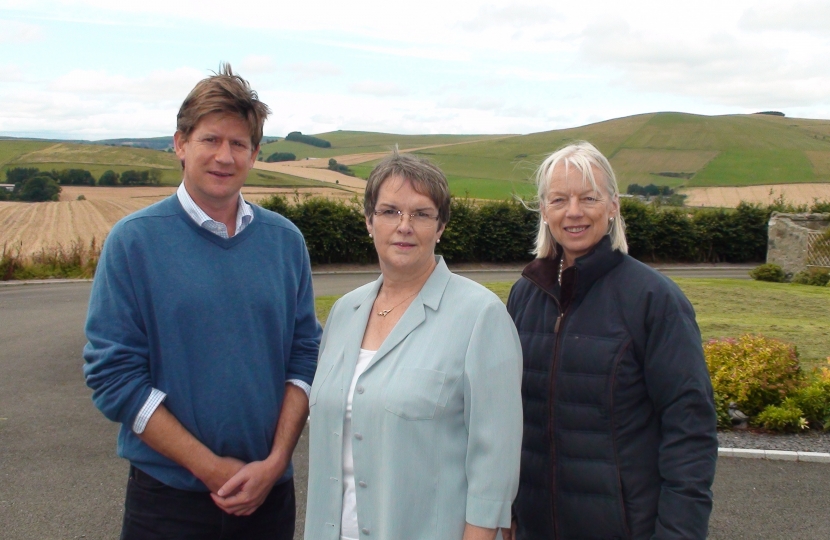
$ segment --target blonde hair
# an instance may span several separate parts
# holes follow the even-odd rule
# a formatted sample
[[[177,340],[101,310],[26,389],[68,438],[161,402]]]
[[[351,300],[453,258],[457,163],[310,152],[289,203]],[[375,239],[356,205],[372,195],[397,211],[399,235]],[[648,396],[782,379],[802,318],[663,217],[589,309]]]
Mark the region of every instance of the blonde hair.
[[[607,193],[611,200],[619,200],[619,191],[615,175],[609,162],[596,147],[585,141],[578,141],[556,151],[546,158],[536,171],[535,178],[540,214],[538,234],[533,252],[537,258],[552,258],[558,254],[558,245],[545,222],[541,210],[546,202],[549,185],[555,168],[561,163],[565,166],[565,175],[571,165],[582,173],[584,183],[590,184],[593,190]],[[627,253],[628,247],[625,235],[625,225],[622,216],[618,214],[609,227],[608,233],[611,238],[612,249]],[[599,186],[594,173],[594,168],[602,172],[603,182]]]

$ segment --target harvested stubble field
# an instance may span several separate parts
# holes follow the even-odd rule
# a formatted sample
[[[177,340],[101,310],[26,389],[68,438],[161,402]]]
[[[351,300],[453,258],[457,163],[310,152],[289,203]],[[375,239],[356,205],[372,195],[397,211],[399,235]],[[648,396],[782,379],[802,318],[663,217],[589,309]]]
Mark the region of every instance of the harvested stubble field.
[[[734,208],[742,201],[753,204],[769,205],[781,196],[786,202],[796,205],[805,205],[810,206],[815,200],[824,201],[830,201],[830,183],[803,183],[799,184],[785,184],[730,187],[708,187],[686,188],[679,191],[687,196],[685,204],[690,207],[711,207]]]
[[[107,187],[63,186],[60,202],[29,203],[13,202],[0,202],[0,251],[5,248],[16,252],[19,246],[21,256],[28,257],[44,249],[48,251],[57,247],[67,248],[77,242],[87,247],[94,239],[99,246],[117,220],[162,199],[175,192],[176,187]],[[328,197],[349,198],[354,194],[338,189],[314,188],[299,189],[258,187],[244,187],[243,192],[246,199],[255,202],[275,194],[283,194],[291,200],[296,195],[300,197],[319,195]],[[76,200],[82,194],[86,200]]]

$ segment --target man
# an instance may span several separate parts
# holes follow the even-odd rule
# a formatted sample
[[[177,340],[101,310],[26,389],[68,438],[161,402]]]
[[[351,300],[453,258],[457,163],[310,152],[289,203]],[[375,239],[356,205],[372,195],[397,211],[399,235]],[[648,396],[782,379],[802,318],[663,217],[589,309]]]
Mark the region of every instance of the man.
[[[299,230],[285,218],[245,202],[240,191],[257,156],[268,109],[249,85],[225,64],[220,73],[199,82],[181,105],[173,144],[183,166],[183,181],[175,195],[121,220],[113,228],[105,244],[93,284],[87,323],[84,373],[96,406],[111,420],[122,423],[117,452],[131,463],[122,533],[124,539],[167,538],[196,538],[293,539],[295,511],[291,456],[308,414],[308,393],[315,369],[321,329],[315,317],[308,251]]]

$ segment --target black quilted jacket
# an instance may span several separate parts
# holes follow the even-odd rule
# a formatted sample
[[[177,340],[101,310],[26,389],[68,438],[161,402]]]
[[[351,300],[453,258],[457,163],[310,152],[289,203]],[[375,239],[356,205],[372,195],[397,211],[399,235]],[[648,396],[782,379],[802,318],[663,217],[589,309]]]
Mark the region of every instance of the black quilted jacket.
[[[611,250],[607,235],[593,251],[564,272],[561,290],[557,282],[559,259],[538,259],[527,266],[512,290],[507,306],[520,334],[524,357],[523,391],[524,423],[520,488],[513,508],[518,527],[517,540],[578,539],[704,539],[707,534],[717,453],[716,419],[711,387],[692,306],[673,282],[627,255]]]

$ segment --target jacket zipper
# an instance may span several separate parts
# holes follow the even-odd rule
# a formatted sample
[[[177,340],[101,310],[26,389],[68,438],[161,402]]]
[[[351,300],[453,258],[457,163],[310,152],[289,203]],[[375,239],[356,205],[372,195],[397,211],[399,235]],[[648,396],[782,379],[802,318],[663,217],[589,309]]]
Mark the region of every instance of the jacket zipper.
[[[554,403],[553,392],[555,385],[555,371],[557,363],[561,335],[559,331],[565,314],[562,309],[560,301],[552,294],[546,290],[533,280],[525,276],[528,280],[553,299],[557,306],[559,313],[555,323],[554,330],[556,335],[555,340],[551,367],[549,387],[550,405],[549,410],[548,431],[551,447],[550,455],[551,465],[551,477],[550,481],[551,487],[551,521],[553,528],[554,538],[558,538],[555,507],[556,487],[556,471],[555,440],[553,427],[555,402]]]

